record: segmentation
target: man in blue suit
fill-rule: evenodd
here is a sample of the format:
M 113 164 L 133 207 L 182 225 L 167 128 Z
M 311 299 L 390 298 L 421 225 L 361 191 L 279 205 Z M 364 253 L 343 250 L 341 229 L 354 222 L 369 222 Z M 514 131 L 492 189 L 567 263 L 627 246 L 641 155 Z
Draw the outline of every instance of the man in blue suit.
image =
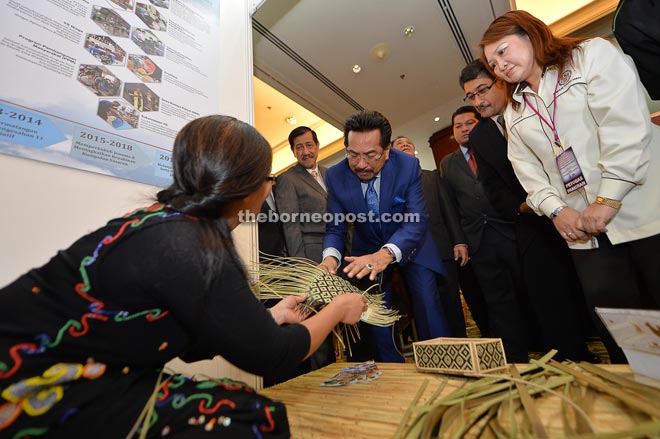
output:
M 350 278 L 380 280 L 387 304 L 391 304 L 390 264 L 399 264 L 411 297 L 418 335 L 420 340 L 450 335 L 440 299 L 438 285 L 444 272 L 441 258 L 428 230 L 428 217 L 425 206 L 419 162 L 406 154 L 390 148 L 391 126 L 383 115 L 375 111 L 361 111 L 350 116 L 344 124 L 344 143 L 346 147 L 346 159 L 327 170 L 328 201 L 327 210 L 334 220 L 328 224 L 324 241 L 322 266 L 335 275 L 340 267 L 346 244 L 347 222 L 354 222 L 351 255 L 344 258 L 346 264 L 342 271 Z M 392 328 L 371 326 L 376 360 L 387 362 L 403 362 L 403 358 L 394 345 Z

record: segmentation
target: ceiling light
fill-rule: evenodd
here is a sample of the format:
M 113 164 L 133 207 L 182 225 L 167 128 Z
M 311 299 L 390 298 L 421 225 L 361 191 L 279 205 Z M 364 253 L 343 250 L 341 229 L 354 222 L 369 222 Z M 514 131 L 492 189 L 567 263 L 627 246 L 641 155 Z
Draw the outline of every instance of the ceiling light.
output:
M 361 66 L 360 66 L 356 64 L 352 68 L 353 73 L 357 74 L 361 72 Z
M 390 55 L 391 50 L 388 44 L 380 43 L 371 48 L 370 53 L 371 58 L 376 62 L 382 62 L 386 60 Z
M 290 116 L 285 118 L 286 123 L 293 125 L 295 125 L 297 123 L 297 119 L 293 116 Z
M 414 27 L 412 26 L 407 26 L 404 30 L 404 34 L 406 37 L 410 37 L 413 35 L 414 31 Z
M 440 121 L 440 117 L 436 116 L 434 119 L 435 123 L 436 122 Z

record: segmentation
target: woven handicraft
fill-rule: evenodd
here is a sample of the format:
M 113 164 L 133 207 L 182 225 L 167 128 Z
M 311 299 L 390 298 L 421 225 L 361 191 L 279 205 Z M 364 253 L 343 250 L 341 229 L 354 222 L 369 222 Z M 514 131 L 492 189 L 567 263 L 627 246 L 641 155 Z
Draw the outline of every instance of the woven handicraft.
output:
M 476 344 L 477 355 L 479 362 L 479 366 L 480 370 L 486 370 L 506 365 L 506 361 L 503 350 L 500 342 L 490 342 L 486 343 L 482 343 Z
M 422 364 L 426 367 L 432 367 L 442 369 L 473 370 L 474 368 L 472 361 L 471 349 L 469 344 L 426 345 L 419 345 L 415 346 L 416 354 L 418 355 L 420 364 Z
M 456 373 L 464 375 L 475 375 L 489 371 L 495 371 L 503 369 L 507 365 L 501 339 L 477 339 L 441 337 L 413 343 L 413 350 L 417 367 L 422 370 L 444 373 Z
M 367 298 L 368 308 L 361 316 L 361 321 L 378 326 L 392 326 L 400 317 L 397 311 L 387 308 L 383 299 L 383 295 L 379 293 L 375 294 L 370 293 L 371 288 L 366 291 L 362 291 L 339 276 L 333 275 L 319 268 L 316 262 L 303 258 L 287 257 L 271 257 L 262 255 L 261 263 L 256 265 L 253 276 L 256 281 L 253 286 L 255 293 L 261 299 L 269 299 L 280 298 L 290 295 L 308 295 L 305 305 L 315 310 L 319 310 L 325 305 L 331 302 L 337 295 L 347 293 L 358 293 L 363 295 Z

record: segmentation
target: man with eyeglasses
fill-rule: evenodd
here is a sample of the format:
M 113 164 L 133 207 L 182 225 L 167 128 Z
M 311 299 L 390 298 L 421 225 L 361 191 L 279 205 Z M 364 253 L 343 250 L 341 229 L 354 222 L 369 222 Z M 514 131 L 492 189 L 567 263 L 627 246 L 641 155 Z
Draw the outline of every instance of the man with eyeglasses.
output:
M 276 200 L 284 233 L 288 256 L 306 258 L 320 264 L 322 257 L 322 248 L 326 225 L 322 219 L 326 212 L 327 197 L 326 180 L 326 168 L 318 164 L 319 143 L 317 133 L 309 127 L 299 126 L 292 130 L 288 137 L 290 147 L 297 160 L 297 164 L 279 176 L 277 181 Z M 336 361 L 332 337 L 328 337 L 318 350 L 310 358 L 310 369 L 314 370 Z M 300 214 L 306 214 L 307 218 L 303 218 Z M 319 219 L 315 221 L 313 215 Z
M 449 200 L 459 214 L 461 225 L 466 236 L 473 270 L 481 288 L 486 304 L 491 336 L 502 338 L 507 360 L 511 362 L 528 362 L 526 335 L 521 312 L 517 297 L 517 290 L 520 284 L 520 273 L 513 224 L 501 217 L 485 196 L 484 190 L 476 175 L 482 172 L 474 160 L 473 152 L 469 146 L 470 133 L 479 121 L 480 115 L 473 106 L 462 106 L 454 112 L 451 119 L 454 137 L 460 148 L 443 159 L 440 166 L 441 182 L 447 192 Z
M 418 160 L 390 147 L 391 129 L 389 121 L 379 112 L 365 110 L 351 115 L 344 124 L 344 143 L 346 147 L 346 159 L 328 169 L 328 212 L 336 219 L 327 226 L 321 267 L 336 274 L 342 265 L 342 256 L 346 251 L 347 218 L 354 219 L 351 255 L 345 257 L 342 272 L 350 278 L 380 282 L 386 303 L 391 304 L 391 275 L 390 264 L 399 264 L 410 294 L 419 340 L 450 335 L 438 290 L 444 270 L 440 256 L 428 229 L 428 220 L 422 188 L 421 171 Z M 371 350 L 365 353 L 366 357 L 386 362 L 404 362 L 393 341 L 393 328 L 370 326 L 368 331 L 372 338 Z
M 506 129 L 501 116 L 507 106 L 507 97 L 504 83 L 495 79 L 480 59 L 476 60 L 463 68 L 459 80 L 461 86 L 466 94 L 465 99 L 470 101 L 483 117 L 469 134 L 469 146 L 474 153 L 479 171 L 478 177 L 490 202 L 503 218 L 514 223 L 523 283 L 521 303 L 527 317 L 527 334 L 539 333 L 543 350 L 558 349 L 557 359 L 594 360 L 585 345 L 584 326 L 589 320 L 578 279 L 570 257 L 570 251 L 548 218 L 536 215 L 526 203 L 527 194 L 519 182 L 507 155 Z M 553 282 L 546 282 L 548 273 L 552 275 Z

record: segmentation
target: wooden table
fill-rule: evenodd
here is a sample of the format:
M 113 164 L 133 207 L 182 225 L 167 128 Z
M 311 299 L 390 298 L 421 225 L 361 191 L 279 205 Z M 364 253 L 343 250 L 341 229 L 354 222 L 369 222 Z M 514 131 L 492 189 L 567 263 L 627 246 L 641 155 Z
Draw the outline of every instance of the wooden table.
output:
M 446 375 L 418 372 L 413 364 L 378 363 L 378 367 L 382 372 L 382 376 L 376 380 L 339 387 L 323 387 L 319 384 L 335 375 L 341 368 L 354 363 L 336 363 L 278 385 L 264 389 L 260 393 L 273 399 L 286 403 L 293 439 L 329 439 L 346 438 L 355 439 L 392 438 L 397 430 L 405 412 L 414 399 L 423 382 L 428 379 L 428 385 L 421 398 L 422 402 L 429 398 L 446 379 Z M 617 408 L 605 407 L 601 403 L 592 417 L 594 424 L 598 426 L 600 431 L 610 431 L 629 427 L 634 424 L 632 420 L 620 419 L 612 414 Z M 441 395 L 449 394 L 463 384 L 466 378 L 451 377 Z M 559 417 L 560 404 L 555 400 L 555 406 L 543 411 L 543 418 L 551 423 L 553 417 Z M 618 374 L 632 376 L 628 365 L 608 365 L 603 367 Z

